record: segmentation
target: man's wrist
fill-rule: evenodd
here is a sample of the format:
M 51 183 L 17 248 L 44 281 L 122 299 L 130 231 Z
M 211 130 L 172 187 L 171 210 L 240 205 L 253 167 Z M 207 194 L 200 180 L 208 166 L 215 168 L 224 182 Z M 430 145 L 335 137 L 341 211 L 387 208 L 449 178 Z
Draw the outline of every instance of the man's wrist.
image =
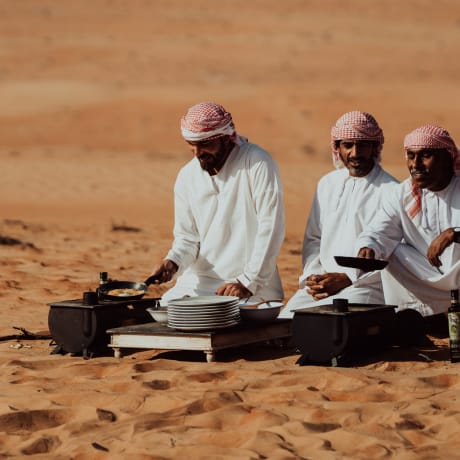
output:
M 253 296 L 256 290 L 256 284 L 249 279 L 245 274 L 240 274 L 236 279 L 237 282 L 241 285 L 245 287 L 251 294 Z

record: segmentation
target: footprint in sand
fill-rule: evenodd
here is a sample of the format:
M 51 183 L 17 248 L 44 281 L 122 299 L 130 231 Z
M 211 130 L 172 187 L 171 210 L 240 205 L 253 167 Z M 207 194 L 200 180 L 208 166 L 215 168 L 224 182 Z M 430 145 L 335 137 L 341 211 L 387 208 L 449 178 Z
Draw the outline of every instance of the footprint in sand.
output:
M 158 380 L 156 379 L 151 381 L 142 383 L 142 386 L 156 390 L 166 390 L 170 388 L 171 387 L 171 383 L 167 380 Z
M 188 375 L 187 378 L 188 381 L 195 381 L 201 383 L 211 382 L 216 381 L 223 381 L 227 380 L 233 376 L 234 372 L 222 371 L 220 372 L 203 372 L 191 374 Z
M 56 449 L 61 443 L 60 438 L 53 436 L 42 436 L 34 440 L 29 444 L 25 447 L 21 449 L 21 453 L 27 455 L 44 454 L 49 453 Z
M 20 411 L 0 415 L 0 430 L 9 434 L 21 434 L 25 432 L 32 432 L 40 430 L 52 428 L 66 423 L 72 416 L 72 411 L 58 409 L 60 410 L 40 410 Z

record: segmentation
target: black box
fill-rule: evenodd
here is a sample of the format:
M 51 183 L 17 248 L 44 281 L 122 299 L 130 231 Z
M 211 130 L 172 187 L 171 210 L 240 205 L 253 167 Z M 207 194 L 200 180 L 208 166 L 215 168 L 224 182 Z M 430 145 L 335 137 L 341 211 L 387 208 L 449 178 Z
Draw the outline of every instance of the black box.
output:
M 134 324 L 144 323 L 153 321 L 146 308 L 157 306 L 158 299 L 152 298 L 145 298 L 140 300 L 124 301 L 99 301 L 93 305 L 86 305 L 83 299 L 63 301 L 49 304 L 50 308 L 48 318 L 48 324 L 51 336 L 61 351 L 76 354 L 82 354 L 86 357 L 90 354 L 108 350 L 107 345 L 109 341 L 109 337 L 106 331 L 111 328 Z
M 297 364 L 317 364 L 344 365 L 352 362 L 356 357 L 368 354 L 384 348 L 392 344 L 394 337 L 394 330 L 396 322 L 395 306 L 387 305 L 361 304 L 349 304 L 345 306 L 346 312 L 336 304 L 300 309 L 295 312 L 292 324 L 293 341 L 302 354 Z

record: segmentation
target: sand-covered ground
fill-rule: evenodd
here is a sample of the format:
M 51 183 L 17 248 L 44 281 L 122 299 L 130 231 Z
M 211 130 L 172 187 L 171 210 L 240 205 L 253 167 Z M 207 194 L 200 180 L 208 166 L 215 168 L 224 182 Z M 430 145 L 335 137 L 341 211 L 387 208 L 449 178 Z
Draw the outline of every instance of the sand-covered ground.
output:
M 407 176 L 402 153 L 402 136 L 421 124 L 435 123 L 445 127 L 460 144 L 460 59 L 460 5 L 450 0 L 369 1 L 363 0 L 208 1 L 162 0 L 0 0 L 0 236 L 20 240 L 18 245 L 0 244 L 0 337 L 18 334 L 18 327 L 37 334 L 48 334 L 48 303 L 81 297 L 81 292 L 96 288 L 100 270 L 117 279 L 143 280 L 168 249 L 172 237 L 173 215 L 172 189 L 177 171 L 191 156 L 179 133 L 179 119 L 189 106 L 208 99 L 221 103 L 231 112 L 239 132 L 267 149 L 278 162 L 284 184 L 287 219 L 287 236 L 278 261 L 287 299 L 295 290 L 300 267 L 300 249 L 304 226 L 317 180 L 330 169 L 329 128 L 341 114 L 351 110 L 365 110 L 377 117 L 386 137 L 382 163 L 398 180 Z M 87 459 L 358 459 L 381 458 L 416 459 L 457 459 L 460 446 L 460 372 L 448 359 L 448 339 L 433 337 L 424 348 L 389 350 L 360 365 L 339 368 L 295 365 L 298 355 L 263 344 L 222 352 L 217 363 L 206 363 L 202 352 L 136 351 L 119 360 L 109 355 L 85 360 L 78 356 L 52 354 L 50 340 L 0 340 L 0 458 Z M 150 296 L 159 296 L 167 286 L 149 288 Z M 114 231 L 115 226 L 136 227 L 140 232 Z

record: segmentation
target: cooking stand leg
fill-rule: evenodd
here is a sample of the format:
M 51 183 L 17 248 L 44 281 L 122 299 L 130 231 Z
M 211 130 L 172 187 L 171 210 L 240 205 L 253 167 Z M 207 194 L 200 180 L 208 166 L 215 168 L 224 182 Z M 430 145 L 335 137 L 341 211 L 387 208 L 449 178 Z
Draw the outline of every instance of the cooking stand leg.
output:
M 120 348 L 114 348 L 114 357 L 117 358 L 121 358 L 122 356 L 122 354 Z
M 215 362 L 216 360 L 215 351 L 211 350 L 204 350 L 204 351 L 206 355 L 206 361 L 209 362 Z

